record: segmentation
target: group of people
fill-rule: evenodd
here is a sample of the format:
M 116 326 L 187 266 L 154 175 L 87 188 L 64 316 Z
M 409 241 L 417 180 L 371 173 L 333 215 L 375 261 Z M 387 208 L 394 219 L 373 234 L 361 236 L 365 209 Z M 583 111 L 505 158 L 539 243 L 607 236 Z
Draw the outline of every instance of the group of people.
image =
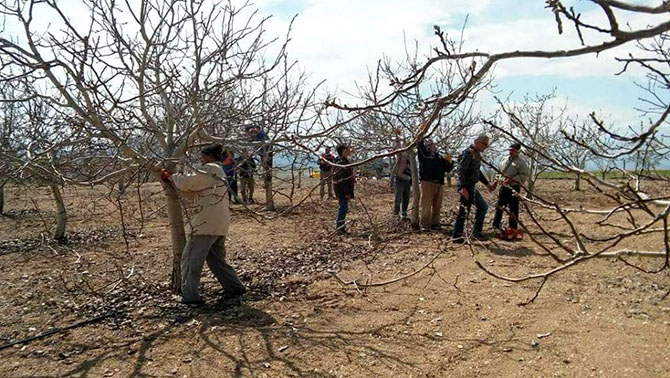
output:
M 482 153 L 489 147 L 490 139 L 487 135 L 480 135 L 459 155 L 456 168 L 457 178 L 456 188 L 459 194 L 459 207 L 452 233 L 452 240 L 456 243 L 463 243 L 466 219 L 473 204 L 476 208 L 472 234 L 473 239 L 483 240 L 485 237 L 482 231 L 488 205 L 476 187 L 479 182 L 485 185 L 489 191 L 494 191 L 500 182 L 501 186 L 492 225 L 503 239 L 512 240 L 521 238 L 521 234 L 518 230 L 519 198 L 514 194 L 520 192 L 521 186 L 527 182 L 529 172 L 527 164 L 520 156 L 521 145 L 517 143 L 511 144 L 508 151 L 509 155 L 500 167 L 500 178 L 491 183 L 481 169 Z M 423 140 L 418 144 L 419 176 L 421 187 L 421 229 L 440 229 L 440 214 L 443 195 L 442 191 L 445 175 L 454 168 L 449 154 L 439 155 L 435 146 L 430 140 Z M 502 215 L 506 208 L 509 213 L 508 229 L 501 228 Z M 400 189 L 400 196 L 396 189 L 396 196 L 404 199 L 405 189 Z M 406 207 L 401 216 L 406 216 Z M 396 188 L 401 187 L 396 183 Z
M 501 166 L 499 179 L 490 182 L 481 169 L 482 153 L 489 147 L 490 139 L 487 135 L 480 135 L 459 156 L 456 166 L 459 207 L 452 234 L 452 241 L 462 244 L 465 240 L 463 236 L 466 219 L 473 205 L 476 209 L 472 237 L 479 240 L 486 239 L 482 231 L 488 205 L 477 188 L 478 183 L 485 185 L 491 192 L 501 185 L 493 221 L 493 227 L 503 239 L 514 240 L 522 237 L 518 229 L 519 199 L 516 194 L 520 192 L 522 184 L 527 182 L 529 172 L 527 164 L 520 155 L 521 145 L 517 143 L 510 144 L 509 154 Z M 442 230 L 440 219 L 445 178 L 455 168 L 450 154 L 441 155 L 436 146 L 430 139 L 424 139 L 419 142 L 417 147 L 419 167 L 420 195 L 420 218 L 419 223 L 422 230 Z M 339 204 L 336 222 L 337 233 L 346 233 L 345 220 L 350 201 L 354 196 L 355 175 L 352 168 L 340 166 L 350 164 L 348 157 L 350 150 L 346 145 L 337 146 L 337 158 L 330 153 L 330 148 L 326 147 L 319 160 L 320 174 L 320 195 L 323 200 L 326 190 L 331 199 L 334 191 Z M 412 176 L 410 158 L 407 152 L 399 152 L 391 172 L 395 191 L 393 211 L 403 221 L 409 220 L 407 212 L 411 193 Z M 504 229 L 501 226 L 504 210 L 509 213 L 508 228 Z
M 255 165 L 252 155 L 244 152 L 237 162 L 230 151 L 217 144 L 209 146 L 201 150 L 202 167 L 190 174 L 172 174 L 164 170 L 160 173 L 165 185 L 170 185 L 195 201 L 196 211 L 189 223 L 189 237 L 181 256 L 181 290 L 183 303 L 192 304 L 203 303 L 198 290 L 202 268 L 206 262 L 224 289 L 226 297 L 237 298 L 247 291 L 234 270 L 225 260 L 225 241 L 230 223 L 229 201 L 237 195 L 233 185 L 235 171 L 239 174 L 242 187 L 243 201 L 253 201 L 253 172 Z M 481 170 L 482 154 L 489 146 L 489 137 L 481 134 L 458 158 L 456 169 L 458 178 L 457 189 L 460 196 L 458 214 L 453 228 L 452 241 L 459 243 L 464 242 L 464 229 L 466 218 L 473 204 L 476 208 L 472 237 L 476 239 L 483 239 L 482 229 L 488 205 L 475 186 L 481 182 L 492 192 L 500 182 L 501 186 L 492 226 L 501 232 L 501 236 L 511 240 L 519 237 L 518 222 L 519 199 L 516 195 L 528 178 L 527 164 L 520 156 L 521 145 L 516 143 L 509 146 L 509 155 L 500 168 L 501 178 L 491 183 Z M 445 178 L 455 167 L 449 154 L 440 155 L 436 146 L 430 139 L 424 139 L 418 145 L 418 153 L 421 208 L 420 225 L 423 230 L 441 230 L 440 216 Z M 343 144 L 336 147 L 337 158 L 332 155 L 328 147 L 320 157 L 321 199 L 328 192 L 329 198 L 336 197 L 338 201 L 338 210 L 335 224 L 337 233 L 346 234 L 346 217 L 350 202 L 354 197 L 356 177 L 349 158 L 352 150 Z M 392 171 L 395 189 L 394 213 L 404 220 L 408 220 L 407 212 L 411 190 L 412 177 L 410 157 L 406 152 L 400 152 Z M 502 215 L 506 207 L 509 213 L 509 228 L 503 231 L 501 227 Z M 267 156 L 269 148 L 260 152 Z
M 222 153 L 222 158 L 221 162 L 229 187 L 228 195 L 229 199 L 237 203 L 240 202 L 238 191 L 238 181 L 241 194 L 241 202 L 245 204 L 255 203 L 253 196 L 255 187 L 254 174 L 257 167 L 253 156 L 246 150 L 242 150 L 240 158 L 235 158 L 233 151 L 229 149 L 224 149 Z
M 236 203 L 242 203 L 246 204 L 255 203 L 254 196 L 255 184 L 254 175 L 258 166 L 253 154 L 247 149 L 242 149 L 239 157 L 236 158 L 231 148 L 223 148 L 221 158 L 221 163 L 226 175 L 226 180 L 228 184 L 228 196 L 230 200 Z M 268 172 L 272 165 L 272 155 L 270 147 L 265 143 L 267 136 L 264 131 L 255 125 L 246 125 L 245 131 L 252 142 L 261 142 L 262 144 L 257 151 L 264 169 Z

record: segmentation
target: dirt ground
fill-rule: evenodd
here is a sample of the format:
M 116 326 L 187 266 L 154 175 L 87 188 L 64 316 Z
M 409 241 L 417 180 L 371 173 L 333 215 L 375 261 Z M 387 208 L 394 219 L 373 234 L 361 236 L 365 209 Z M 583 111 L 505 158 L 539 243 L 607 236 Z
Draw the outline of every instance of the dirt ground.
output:
M 65 197 L 70 217 L 68 243 L 63 245 L 48 240 L 55 213 L 47 188 L 9 188 L 6 216 L 0 218 L 0 341 L 5 344 L 71 325 L 77 327 L 0 350 L 0 377 L 121 377 L 132 376 L 159 377 L 408 377 L 487 376 L 670 377 L 670 273 L 646 274 L 616 259 L 593 259 L 551 276 L 533 303 L 524 305 L 539 288 L 540 280 L 512 283 L 492 277 L 477 266 L 475 260 L 498 274 L 517 277 L 550 269 L 558 264 L 527 237 L 521 242 L 488 241 L 473 247 L 452 245 L 443 232 L 417 233 L 391 215 L 392 194 L 387 182 L 368 181 L 360 184 L 349 215 L 351 235 L 333 236 L 336 201 L 320 201 L 316 195 L 282 216 L 258 210 L 264 219 L 233 204 L 233 221 L 227 243 L 228 258 L 250 290 L 240 307 L 220 299 L 221 289 L 207 269 L 201 285 L 207 305 L 196 309 L 179 304 L 168 288 L 171 263 L 170 240 L 160 186 L 149 183 L 116 200 L 116 191 L 105 187 L 65 189 Z M 569 181 L 544 180 L 537 187 L 542 196 L 570 207 L 609 208 L 609 200 L 593 191 L 571 192 Z M 544 224 L 558 240 L 574 247 L 568 226 L 546 210 L 536 209 Z M 570 214 L 570 219 L 585 233 L 598 237 L 613 233 L 613 227 L 594 227 L 599 215 Z M 617 247 L 660 251 L 663 240 L 656 234 L 627 240 Z M 457 210 L 455 190 L 446 187 L 442 221 L 448 230 Z M 662 265 L 660 258 L 632 258 L 628 261 L 650 269 Z M 379 283 L 406 275 L 426 265 L 419 273 L 391 284 L 365 288 L 361 285 Z M 529 227 L 534 237 L 555 249 L 553 242 L 535 227 Z M 361 287 L 343 287 L 334 277 L 335 272 L 344 281 L 356 280 Z M 651 192 L 668 195 L 670 187 L 649 184 Z M 485 230 L 489 230 L 495 194 L 485 194 L 491 205 Z M 286 209 L 288 199 L 278 196 L 279 209 Z M 624 224 L 624 215 L 611 219 L 614 224 Z M 265 195 L 260 189 L 255 196 L 259 200 Z M 521 219 L 530 225 L 527 212 Z

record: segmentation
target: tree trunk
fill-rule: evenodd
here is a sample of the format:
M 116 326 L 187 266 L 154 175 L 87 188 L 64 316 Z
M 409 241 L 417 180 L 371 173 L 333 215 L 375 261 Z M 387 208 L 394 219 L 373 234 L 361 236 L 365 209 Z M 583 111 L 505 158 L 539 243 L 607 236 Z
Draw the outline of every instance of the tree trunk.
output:
M 174 293 L 180 293 L 181 283 L 181 258 L 182 252 L 186 243 L 186 239 L 183 214 L 177 191 L 172 184 L 169 185 L 163 184 L 166 191 L 166 201 L 172 247 L 173 263 L 171 275 L 171 288 Z
M 574 190 L 576 191 L 580 191 L 580 186 L 581 176 L 578 172 L 576 175 L 575 183 L 575 187 Z
M 453 171 L 446 173 L 447 183 L 447 187 L 452 187 L 452 175 Z
M 395 194 L 395 178 L 392 172 L 399 155 L 395 155 L 394 157 L 389 157 L 390 161 L 389 178 L 390 191 Z
M 416 159 L 416 152 L 414 148 L 408 151 L 410 163 L 411 172 L 412 178 L 412 185 L 411 189 L 412 193 L 412 207 L 410 216 L 411 224 L 412 228 L 416 229 L 420 229 L 419 222 L 420 196 L 419 174 Z
M 531 161 L 528 178 L 527 186 L 528 192 L 527 190 L 527 195 L 529 199 L 533 199 L 534 197 L 535 182 L 537 178 L 536 174 L 537 164 L 535 160 L 531 160 Z
M 533 199 L 534 197 L 535 182 L 536 181 L 529 177 L 527 186 L 528 190 L 527 195 L 529 199 Z
M 4 196 L 4 188 L 5 184 L 4 182 L 0 184 L 0 215 L 4 214 L 4 203 L 5 205 Z
M 275 208 L 273 200 L 272 183 L 272 152 L 265 153 L 262 158 L 262 163 L 264 170 L 264 185 L 266 201 L 265 206 L 266 210 L 274 210 Z
M 56 216 L 57 220 L 56 229 L 54 233 L 54 240 L 61 242 L 65 241 L 65 235 L 67 220 L 67 214 L 65 206 L 60 188 L 57 183 L 51 183 L 50 185 L 56 204 L 57 210 L 57 214 Z

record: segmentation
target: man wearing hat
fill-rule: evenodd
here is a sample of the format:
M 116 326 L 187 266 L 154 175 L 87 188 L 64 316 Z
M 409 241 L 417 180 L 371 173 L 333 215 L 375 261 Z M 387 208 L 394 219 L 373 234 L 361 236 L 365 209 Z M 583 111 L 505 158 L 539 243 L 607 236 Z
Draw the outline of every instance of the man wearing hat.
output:
M 525 160 L 519 156 L 521 145 L 520 143 L 512 143 L 509 148 L 509 156 L 504 162 L 501 169 L 502 176 L 502 184 L 500 190 L 493 222 L 493 228 L 502 231 L 502 238 L 511 240 L 520 238 L 520 233 L 517 228 L 519 211 L 519 198 L 515 195 L 520 192 L 521 184 L 526 184 L 528 179 L 529 173 L 528 166 Z M 504 209 L 507 205 L 509 209 L 509 227 L 504 233 L 500 226 Z
M 164 170 L 160 173 L 163 182 L 170 182 L 179 190 L 195 200 L 195 213 L 189 223 L 189 238 L 182 253 L 181 262 L 181 285 L 182 303 L 189 304 L 203 304 L 199 291 L 200 277 L 205 261 L 225 291 L 225 295 L 230 298 L 238 298 L 245 293 L 246 289 L 240 281 L 234 269 L 225 260 L 226 253 L 225 242 L 230 223 L 230 214 L 225 172 L 219 162 L 222 152 L 222 145 L 210 145 L 201 150 L 202 167 L 192 174 L 171 174 Z
M 476 209 L 472 238 L 479 240 L 485 240 L 486 238 L 482 233 L 483 223 L 489 206 L 475 187 L 477 183 L 481 182 L 491 191 L 495 190 L 495 186 L 491 184 L 481 170 L 482 153 L 489 147 L 490 139 L 487 135 L 481 134 L 475 139 L 472 145 L 467 148 L 458 158 L 458 184 L 457 188 L 460 195 L 460 204 L 453 231 L 452 240 L 456 243 L 465 243 L 463 235 L 467 214 L 474 203 Z

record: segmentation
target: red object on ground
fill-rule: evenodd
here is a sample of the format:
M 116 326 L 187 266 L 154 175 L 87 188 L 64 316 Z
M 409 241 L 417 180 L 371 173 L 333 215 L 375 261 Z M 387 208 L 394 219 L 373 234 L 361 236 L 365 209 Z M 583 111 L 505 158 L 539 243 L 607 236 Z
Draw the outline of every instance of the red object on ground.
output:
M 521 231 L 516 229 L 509 228 L 505 230 L 501 236 L 502 241 L 503 240 L 510 241 L 519 240 L 523 240 L 523 235 Z

